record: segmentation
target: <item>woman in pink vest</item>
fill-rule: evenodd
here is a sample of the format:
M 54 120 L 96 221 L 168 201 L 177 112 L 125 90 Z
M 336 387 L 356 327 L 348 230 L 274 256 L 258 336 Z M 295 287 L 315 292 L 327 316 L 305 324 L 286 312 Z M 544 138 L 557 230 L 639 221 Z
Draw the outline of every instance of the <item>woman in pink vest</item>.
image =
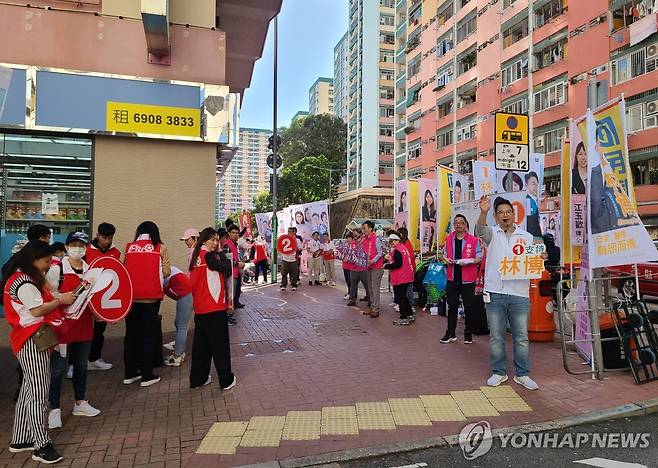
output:
M 457 340 L 456 335 L 457 316 L 460 300 L 460 296 L 463 303 L 465 315 L 464 344 L 472 344 L 473 316 L 475 304 L 475 285 L 478 273 L 479 264 L 482 258 L 482 253 L 479 240 L 476 236 L 469 234 L 469 223 L 463 215 L 456 215 L 454 221 L 454 231 L 447 236 L 445 242 L 445 255 L 440 256 L 441 261 L 447 264 L 447 280 L 446 292 L 448 308 L 448 328 L 440 342 L 446 344 Z
M 130 276 L 133 287 L 133 305 L 125 320 L 126 332 L 124 340 L 124 354 L 125 376 L 123 383 L 128 385 L 141 380 L 140 386 L 147 387 L 160 382 L 160 377 L 154 374 L 155 350 L 159 324 L 158 314 L 161 302 L 164 296 L 164 279 L 172 273 L 167 251 L 161 240 L 158 226 L 150 221 L 144 221 L 137 228 L 134 241 L 127 244 L 124 256 L 124 264 Z
M 389 234 L 388 239 L 392 244 L 393 249 L 390 254 L 385 256 L 387 263 L 383 267 L 390 271 L 390 280 L 393 287 L 394 295 L 394 301 L 399 305 L 400 313 L 400 318 L 392 323 L 396 325 L 405 326 L 413 322 L 409 317 L 414 314 L 408 298 L 407 288 L 414 280 L 414 272 L 412 264 L 412 258 L 407 248 L 401 241 L 400 237 L 397 233 L 393 232 Z
M 217 233 L 213 228 L 209 227 L 202 231 L 191 258 L 189 267 L 192 290 L 195 326 L 190 375 L 190 388 L 199 388 L 211 383 L 210 367 L 213 360 L 218 375 L 220 388 L 227 390 L 236 385 L 237 379 L 231 371 L 230 345 L 229 341 L 227 283 L 225 279 L 232 275 L 232 264 L 226 253 L 218 248 L 219 241 Z

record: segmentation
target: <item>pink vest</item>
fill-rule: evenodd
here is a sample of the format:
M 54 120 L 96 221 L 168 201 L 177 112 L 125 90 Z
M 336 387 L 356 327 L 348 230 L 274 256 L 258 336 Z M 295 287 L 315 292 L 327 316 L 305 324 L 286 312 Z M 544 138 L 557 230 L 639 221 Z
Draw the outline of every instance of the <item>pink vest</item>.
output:
M 476 258 L 476 250 L 478 238 L 468 233 L 467 232 L 462 240 L 462 259 L 472 258 Z M 478 265 L 474 264 L 462 266 L 462 283 L 472 283 L 476 281 L 478 270 Z M 455 233 L 454 231 L 446 237 L 446 257 L 454 259 L 454 243 Z M 454 265 L 450 263 L 447 267 L 447 281 L 453 281 L 454 275 Z
M 412 258 L 407 248 L 404 244 L 398 243 L 394 249 L 402 254 L 402 267 L 390 271 L 390 279 L 393 286 L 403 284 L 414 283 L 414 271 L 412 263 Z
M 369 236 L 364 239 L 363 246 L 370 260 L 374 259 L 377 254 L 376 244 L 377 240 L 376 234 L 373 231 Z M 383 255 L 382 255 L 377 262 L 369 266 L 368 270 L 378 269 L 382 269 L 384 264 Z

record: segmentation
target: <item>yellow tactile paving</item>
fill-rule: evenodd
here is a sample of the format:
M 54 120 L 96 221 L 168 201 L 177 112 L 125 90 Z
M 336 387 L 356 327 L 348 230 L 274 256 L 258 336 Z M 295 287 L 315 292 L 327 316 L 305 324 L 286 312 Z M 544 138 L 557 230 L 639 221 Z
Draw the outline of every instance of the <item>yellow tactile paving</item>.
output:
M 247 430 L 240 441 L 240 446 L 245 447 L 278 447 L 281 439 L 282 432 L 271 430 L 267 431 L 263 430 L 257 430 L 251 431 Z
M 281 431 L 284 427 L 286 416 L 255 416 L 250 419 L 247 429 L 247 431 L 255 431 L 276 430 Z
M 390 406 L 388 402 L 357 402 L 356 407 L 357 415 L 361 414 L 372 413 L 385 413 L 390 414 L 391 410 Z
M 429 417 L 432 422 L 460 421 L 465 421 L 466 418 L 455 402 L 454 407 L 430 407 L 425 409 Z
M 248 426 L 248 422 L 220 422 L 212 425 L 211 428 L 207 434 L 208 437 L 241 437 L 245 432 Z
M 478 391 L 455 391 L 451 392 L 451 395 L 454 399 L 465 417 L 488 416 L 498 416 L 499 414 L 495 407 L 493 406 L 481 391 L 477 390 Z
M 455 401 L 451 395 L 420 395 L 420 398 L 425 408 L 450 408 L 458 406 Z
M 527 412 L 532 410 L 522 398 L 518 397 L 511 398 L 491 398 L 490 401 L 492 405 L 497 411 L 501 412 L 518 411 L 522 411 Z
M 356 414 L 352 418 L 323 418 L 321 424 L 321 435 L 359 435 L 359 429 Z
M 202 441 L 196 452 L 200 454 L 222 454 L 231 455 L 236 453 L 236 449 L 240 442 L 242 437 L 212 437 L 206 436 Z
M 420 412 L 424 411 L 423 401 L 419 398 L 390 398 L 388 401 L 392 411 L 395 412 Z
M 322 418 L 349 418 L 356 415 L 356 406 L 341 406 L 337 407 L 322 407 Z
M 321 420 L 321 411 L 291 411 L 287 414 L 282 436 L 282 440 L 316 440 L 320 438 Z
M 484 386 L 480 388 L 483 394 L 489 399 L 494 398 L 505 398 L 520 397 L 518 393 L 509 385 L 500 385 L 502 386 L 494 387 Z

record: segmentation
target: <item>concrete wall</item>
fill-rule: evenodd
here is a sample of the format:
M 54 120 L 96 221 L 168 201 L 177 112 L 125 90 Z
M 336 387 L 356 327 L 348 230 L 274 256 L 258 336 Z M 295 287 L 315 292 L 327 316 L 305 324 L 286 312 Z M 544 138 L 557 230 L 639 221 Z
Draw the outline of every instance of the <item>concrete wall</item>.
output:
M 177 24 L 188 24 L 192 26 L 206 27 L 210 28 L 215 26 L 216 7 L 216 0 L 170 0 L 170 22 Z M 112 0 L 102 2 L 102 14 L 110 16 L 120 16 L 128 18 L 141 18 L 140 0 Z

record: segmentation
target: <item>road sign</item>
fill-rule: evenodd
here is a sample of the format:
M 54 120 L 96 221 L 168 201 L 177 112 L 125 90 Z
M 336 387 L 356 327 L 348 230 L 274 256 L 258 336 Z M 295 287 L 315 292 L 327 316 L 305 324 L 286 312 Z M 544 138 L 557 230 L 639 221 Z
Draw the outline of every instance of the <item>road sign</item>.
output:
M 514 114 L 498 112 L 495 117 L 495 168 L 498 170 L 509 170 L 525 172 L 529 171 L 529 120 L 527 115 L 523 114 Z
M 274 160 L 274 154 L 269 154 L 266 161 L 268 166 L 268 167 L 273 168 Z M 281 167 L 282 163 L 282 159 L 280 155 L 277 155 L 276 161 L 277 163 L 277 169 Z
M 110 323 L 119 321 L 127 315 L 132 305 L 133 299 L 133 289 L 130 277 L 126 269 L 122 263 L 114 258 L 110 257 L 99 257 L 89 265 L 88 273 L 97 270 L 96 272 L 99 276 L 92 287 L 93 295 L 89 304 L 95 315 L 102 320 Z M 96 283 L 104 285 L 96 291 Z
M 284 255 L 290 255 L 296 252 L 297 248 L 297 241 L 296 237 L 291 235 L 286 234 L 281 236 L 277 238 L 277 251 Z

